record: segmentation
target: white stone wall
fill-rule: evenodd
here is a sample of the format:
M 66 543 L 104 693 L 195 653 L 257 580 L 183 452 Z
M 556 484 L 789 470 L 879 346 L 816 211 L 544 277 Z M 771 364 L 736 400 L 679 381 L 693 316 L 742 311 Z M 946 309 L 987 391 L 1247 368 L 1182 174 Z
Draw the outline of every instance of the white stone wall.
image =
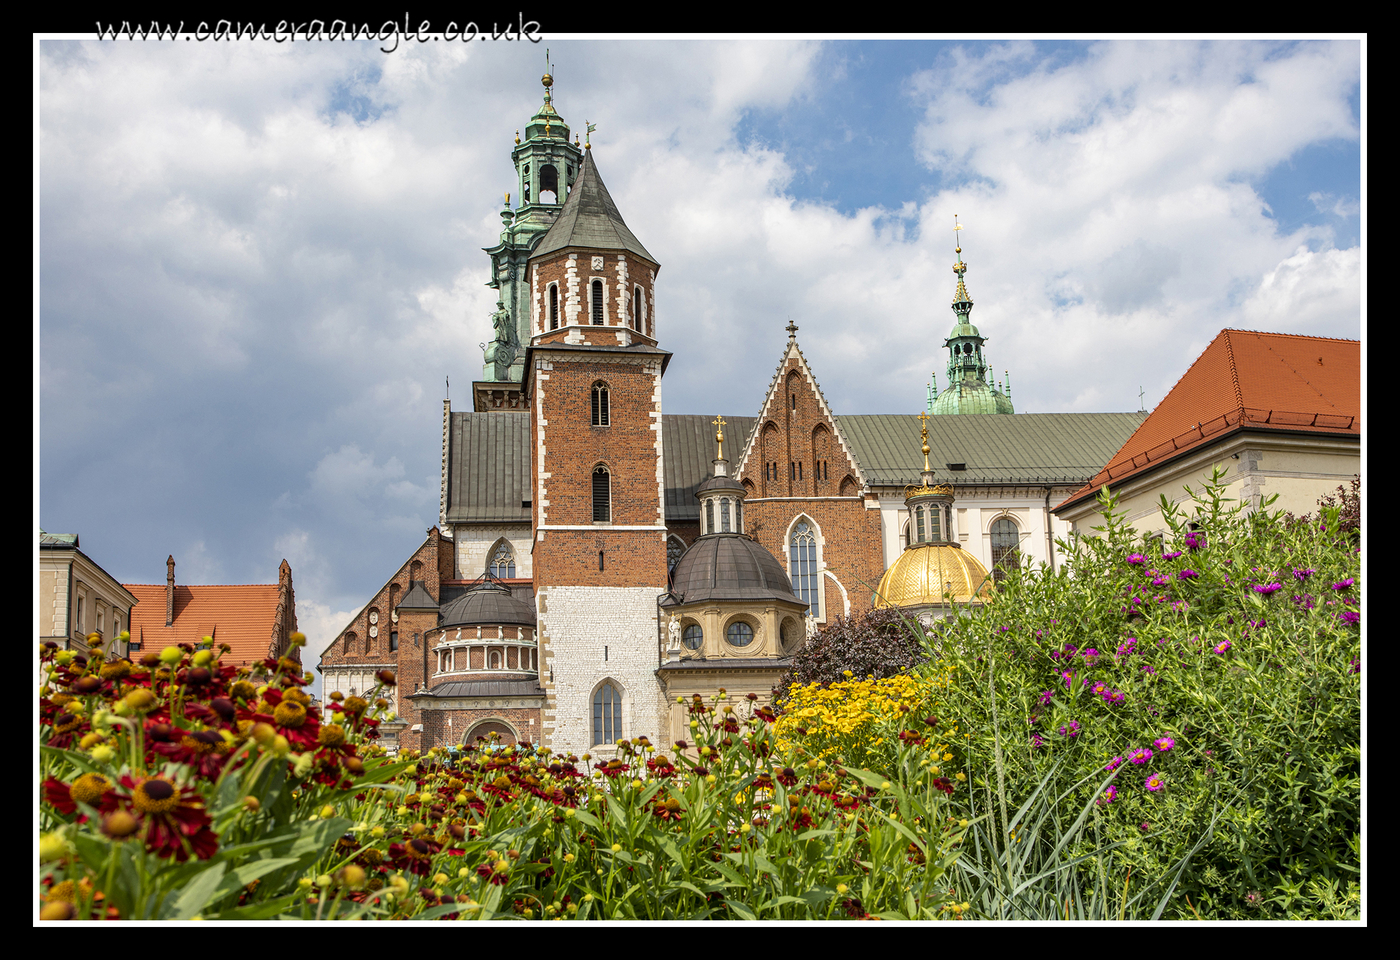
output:
M 457 578 L 471 580 L 482 576 L 492 555 L 496 544 L 502 538 L 508 539 L 514 553 L 516 578 L 532 578 L 531 536 L 529 523 L 512 524 L 458 525 L 453 528 L 453 537 L 455 545 L 455 574 Z
M 548 692 L 543 721 L 545 744 L 557 752 L 611 756 L 612 749 L 597 750 L 592 740 L 592 696 L 601 682 L 610 678 L 623 692 L 623 736 L 628 739 L 645 735 L 659 747 L 668 746 L 663 693 L 654 672 L 659 665 L 656 599 L 661 587 L 540 587 L 537 596 L 541 661 L 541 682 Z

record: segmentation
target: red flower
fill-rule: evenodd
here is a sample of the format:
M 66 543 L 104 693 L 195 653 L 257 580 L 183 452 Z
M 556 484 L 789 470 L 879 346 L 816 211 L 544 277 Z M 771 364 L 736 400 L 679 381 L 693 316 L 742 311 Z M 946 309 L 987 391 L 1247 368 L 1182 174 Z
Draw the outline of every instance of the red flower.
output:
M 116 809 L 117 799 L 112 782 L 107 778 L 97 773 L 87 773 L 76 778 L 72 784 L 66 784 L 54 778 L 47 778 L 42 784 L 45 801 L 61 813 L 70 814 L 77 810 L 76 802 L 80 801 L 104 814 Z M 85 815 L 78 822 L 86 820 Z
M 389 848 L 389 857 L 396 869 L 405 870 L 424 877 L 428 874 L 433 857 L 441 850 L 440 844 L 420 838 L 415 838 L 403 843 L 392 843 Z
M 162 857 L 174 857 L 182 863 L 193 854 L 197 859 L 207 859 L 218 851 L 218 839 L 209 827 L 211 820 L 197 791 L 191 788 L 181 788 L 165 777 L 134 779 L 129 775 L 123 775 L 121 783 L 130 793 L 117 797 L 139 823 L 138 832 L 150 851 Z

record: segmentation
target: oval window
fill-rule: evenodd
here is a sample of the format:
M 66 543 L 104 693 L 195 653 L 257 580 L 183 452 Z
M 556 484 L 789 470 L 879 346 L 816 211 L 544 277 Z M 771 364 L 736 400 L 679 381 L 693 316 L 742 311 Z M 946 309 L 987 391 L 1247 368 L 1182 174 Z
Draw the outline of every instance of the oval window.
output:
M 727 639 L 730 644 L 737 647 L 747 646 L 753 639 L 753 629 L 747 622 L 737 621 L 727 627 Z
M 700 648 L 703 640 L 703 631 L 700 625 L 696 624 L 691 624 L 684 628 L 682 636 L 683 645 L 688 649 L 695 650 Z

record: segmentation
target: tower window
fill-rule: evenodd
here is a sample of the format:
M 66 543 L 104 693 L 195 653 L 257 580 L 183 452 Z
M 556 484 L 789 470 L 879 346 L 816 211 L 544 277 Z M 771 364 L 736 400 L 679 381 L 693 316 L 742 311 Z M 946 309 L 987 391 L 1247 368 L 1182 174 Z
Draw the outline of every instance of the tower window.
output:
M 610 522 L 611 518 L 610 499 L 610 477 L 606 468 L 600 465 L 595 470 L 592 476 L 593 518 L 594 522 Z M 602 562 L 600 553 L 600 569 Z
M 623 735 L 621 720 L 621 694 L 610 682 L 605 682 L 597 691 L 593 698 L 593 740 L 595 744 L 612 744 Z
M 633 307 L 633 326 L 636 331 L 641 332 L 643 328 L 642 313 L 642 292 L 640 287 L 634 288 Z
M 683 554 L 685 550 L 685 544 L 678 538 L 673 536 L 667 539 L 667 559 L 668 573 L 672 570 Z
M 609 391 L 607 385 L 601 381 L 593 385 L 591 399 L 591 426 L 610 426 L 610 410 Z
M 551 284 L 549 287 L 549 312 L 550 330 L 558 329 L 559 323 L 558 284 Z
M 731 521 L 730 512 L 730 498 L 722 498 L 720 502 L 721 508 L 721 532 L 731 532 L 730 521 Z
M 546 165 L 540 168 L 540 202 L 553 204 L 558 202 L 558 178 L 556 168 L 551 165 Z
M 705 533 L 711 533 L 715 532 L 714 514 L 714 500 L 711 498 L 706 500 L 706 506 L 705 510 L 706 522 Z
M 594 280 L 591 286 L 592 295 L 591 312 L 592 325 L 603 325 L 604 321 L 603 283 L 599 280 Z

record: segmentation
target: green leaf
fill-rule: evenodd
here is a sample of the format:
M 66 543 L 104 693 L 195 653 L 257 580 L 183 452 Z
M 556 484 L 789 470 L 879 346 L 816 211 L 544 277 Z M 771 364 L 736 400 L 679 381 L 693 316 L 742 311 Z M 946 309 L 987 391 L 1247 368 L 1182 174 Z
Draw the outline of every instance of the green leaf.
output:
M 726 904 L 741 920 L 757 921 L 757 916 L 749 906 L 741 902 L 727 899 Z
M 225 863 L 216 863 L 197 875 L 194 880 L 187 885 L 173 903 L 167 903 L 162 913 L 162 919 L 175 920 L 187 920 L 199 915 L 205 908 L 219 886 L 227 866 Z
M 263 920 L 277 917 L 292 906 L 299 898 L 304 899 L 306 894 L 292 893 L 275 899 L 253 903 L 240 907 L 231 908 L 220 913 L 217 918 L 221 920 Z

